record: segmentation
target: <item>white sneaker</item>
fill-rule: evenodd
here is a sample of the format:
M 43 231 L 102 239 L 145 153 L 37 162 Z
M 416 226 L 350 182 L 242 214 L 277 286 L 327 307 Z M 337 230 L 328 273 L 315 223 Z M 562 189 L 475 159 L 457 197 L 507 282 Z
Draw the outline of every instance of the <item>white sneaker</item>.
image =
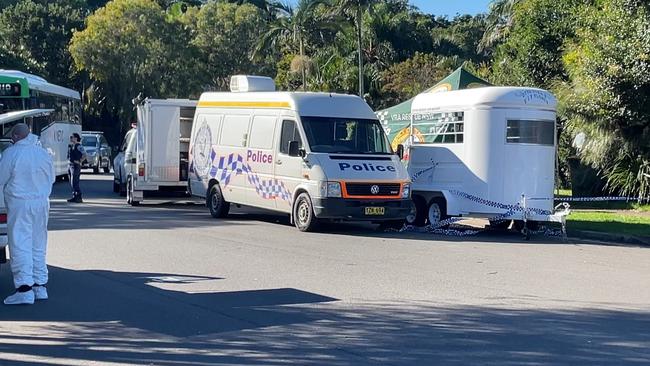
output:
M 48 298 L 48 294 L 47 290 L 45 286 L 34 286 L 33 285 L 32 290 L 35 296 L 35 300 L 47 300 Z
M 33 291 L 27 291 L 25 292 L 16 292 L 5 299 L 4 302 L 5 305 L 11 305 L 30 304 L 34 304 L 35 299 L 35 295 Z

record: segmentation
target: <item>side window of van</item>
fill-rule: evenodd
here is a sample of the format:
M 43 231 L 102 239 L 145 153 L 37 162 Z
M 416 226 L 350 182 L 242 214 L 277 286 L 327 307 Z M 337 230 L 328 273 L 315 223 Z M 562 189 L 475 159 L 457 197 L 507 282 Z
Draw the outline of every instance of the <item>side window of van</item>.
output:
M 238 147 L 243 147 L 246 145 L 247 133 L 249 129 L 250 117 L 246 115 L 226 115 L 223 122 L 222 135 L 221 134 L 220 144 L 227 146 Z
M 282 121 L 282 128 L 280 142 L 280 153 L 284 154 L 288 154 L 289 146 L 289 141 L 298 141 L 301 148 L 302 148 L 302 142 L 297 125 L 295 121 L 287 120 Z
M 273 137 L 274 137 L 276 117 L 270 116 L 255 116 L 253 119 L 251 130 L 249 134 L 250 137 L 249 142 L 249 147 L 253 148 L 270 150 L 273 145 Z

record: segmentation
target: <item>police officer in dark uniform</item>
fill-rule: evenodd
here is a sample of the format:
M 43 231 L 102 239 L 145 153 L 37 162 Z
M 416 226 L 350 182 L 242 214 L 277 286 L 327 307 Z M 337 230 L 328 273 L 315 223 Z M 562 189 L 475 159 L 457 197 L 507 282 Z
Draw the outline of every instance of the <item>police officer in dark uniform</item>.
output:
M 73 133 L 70 137 L 70 143 L 68 151 L 69 167 L 69 177 L 72 188 L 72 197 L 67 201 L 74 203 L 82 203 L 82 196 L 80 188 L 80 182 L 81 164 L 85 156 L 85 151 L 81 143 L 81 136 L 77 133 Z

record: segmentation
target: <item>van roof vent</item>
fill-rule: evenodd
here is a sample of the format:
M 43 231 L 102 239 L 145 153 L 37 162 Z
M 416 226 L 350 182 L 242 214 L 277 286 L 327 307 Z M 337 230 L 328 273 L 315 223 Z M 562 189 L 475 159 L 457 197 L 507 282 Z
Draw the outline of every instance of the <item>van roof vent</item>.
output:
M 272 78 L 268 77 L 259 76 L 241 75 L 235 75 L 231 77 L 230 88 L 231 92 L 270 92 L 275 91 L 275 84 Z

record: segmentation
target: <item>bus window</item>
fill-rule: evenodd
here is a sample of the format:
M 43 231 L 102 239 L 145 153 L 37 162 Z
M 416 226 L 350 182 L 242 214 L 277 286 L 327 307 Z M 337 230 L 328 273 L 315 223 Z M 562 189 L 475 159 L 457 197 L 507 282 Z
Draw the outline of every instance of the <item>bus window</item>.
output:
M 12 111 L 22 110 L 23 108 L 23 101 L 22 99 L 10 98 L 0 98 L 0 113 L 6 113 Z

